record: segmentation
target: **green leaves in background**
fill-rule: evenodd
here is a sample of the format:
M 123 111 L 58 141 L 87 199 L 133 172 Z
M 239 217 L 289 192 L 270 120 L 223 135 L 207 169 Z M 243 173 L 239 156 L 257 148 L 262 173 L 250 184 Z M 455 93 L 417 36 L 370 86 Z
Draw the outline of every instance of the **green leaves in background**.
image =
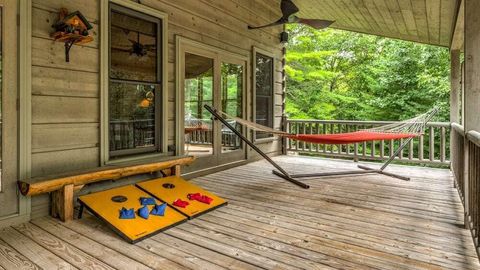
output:
M 335 119 L 358 120 L 398 120 L 410 118 L 426 111 L 436 105 L 441 106 L 441 112 L 435 121 L 448 121 L 449 109 L 449 93 L 450 89 L 449 78 L 450 70 L 448 49 L 403 41 L 331 29 L 324 31 L 318 31 L 299 25 L 289 25 L 290 41 L 287 48 L 287 84 L 286 111 L 291 119 Z

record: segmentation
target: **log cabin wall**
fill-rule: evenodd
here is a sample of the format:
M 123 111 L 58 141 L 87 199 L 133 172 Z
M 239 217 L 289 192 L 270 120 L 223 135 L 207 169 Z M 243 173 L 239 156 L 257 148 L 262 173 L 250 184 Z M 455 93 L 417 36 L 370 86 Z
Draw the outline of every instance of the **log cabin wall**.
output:
M 100 0 L 32 0 L 32 152 L 31 176 L 33 177 L 100 166 L 100 93 L 100 48 L 99 44 Z M 175 146 L 175 90 L 175 40 L 178 35 L 240 55 L 248 56 L 251 63 L 253 46 L 275 54 L 275 93 L 274 124 L 277 129 L 281 127 L 283 94 L 282 79 L 282 46 L 278 40 L 282 27 L 251 31 L 247 30 L 247 24 L 262 24 L 277 19 L 280 15 L 277 3 L 273 4 L 268 0 L 179 0 L 175 1 L 161 0 L 141 0 L 140 3 L 168 14 L 168 146 Z M 63 7 L 71 11 L 80 10 L 94 27 L 91 31 L 95 41 L 82 46 L 73 46 L 70 55 L 70 63 L 65 62 L 64 43 L 54 42 L 50 36 L 52 26 L 58 15 L 58 10 Z M 32 197 L 32 217 L 47 215 L 49 207 L 49 196 Z M 263 150 L 272 155 L 281 154 L 281 141 L 274 140 L 260 145 Z M 252 96 L 250 92 L 247 102 L 248 115 L 251 117 Z M 107 188 L 108 184 L 90 187 L 86 191 Z M 259 157 L 252 153 L 248 160 L 254 160 Z M 252 78 L 247 78 L 252 92 Z M 247 74 L 254 75 L 249 65 Z

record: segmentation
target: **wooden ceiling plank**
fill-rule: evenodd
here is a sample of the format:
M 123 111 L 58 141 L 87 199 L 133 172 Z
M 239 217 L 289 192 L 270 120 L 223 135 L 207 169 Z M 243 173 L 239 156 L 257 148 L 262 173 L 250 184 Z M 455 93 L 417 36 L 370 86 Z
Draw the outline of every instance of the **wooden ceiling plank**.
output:
M 440 44 L 440 0 L 426 0 L 426 6 L 428 23 L 429 27 L 430 37 L 430 41 L 435 44 Z
M 384 0 L 375 0 L 377 1 L 371 0 L 367 0 L 367 2 L 370 2 L 374 4 L 379 12 L 383 18 L 383 19 L 388 27 L 390 32 L 393 33 L 400 33 L 399 29 L 395 23 L 391 13 L 386 4 Z
M 360 29 L 359 25 L 356 21 L 351 19 L 348 15 L 344 13 L 344 10 L 339 8 L 334 2 L 327 0 L 314 0 L 318 3 L 323 3 L 322 7 L 323 6 L 324 6 L 334 14 L 336 22 L 332 26 L 336 28 L 347 29 Z
M 348 7 L 342 0 L 337 0 L 339 1 L 330 1 L 330 5 L 333 5 L 335 10 L 337 10 L 352 22 L 352 26 L 361 31 L 364 31 L 369 28 L 366 26 L 366 22 L 361 18 L 357 17 Z
M 347 0 L 339 0 L 334 2 L 336 3 L 334 4 L 338 5 L 341 10 L 348 16 L 349 16 L 352 21 L 358 26 L 361 26 L 359 27 L 362 31 L 366 31 L 371 28 L 370 26 L 365 20 L 359 13 L 360 12 L 354 12 L 353 8 L 351 7 L 351 3 Z
M 430 34 L 428 22 L 426 12 L 426 5 L 425 0 L 412 0 L 413 14 L 416 22 L 417 28 L 419 34 L 419 38 L 424 42 L 430 42 Z
M 449 46 L 450 44 L 452 34 L 454 25 L 455 14 L 457 5 L 457 1 L 453 0 L 442 0 L 440 15 L 441 16 L 440 33 L 440 44 L 444 45 L 445 46 Z
M 379 28 L 368 13 L 368 12 L 361 1 L 362 0 L 341 0 L 345 3 L 346 3 L 349 8 L 354 15 L 362 20 L 367 28 L 365 28 L 365 31 L 370 32 L 372 32 L 372 34 L 382 34 L 381 30 Z
M 398 0 L 398 4 L 399 4 L 403 19 L 407 28 L 409 35 L 415 36 L 417 40 L 418 38 L 418 33 L 416 24 L 415 19 L 413 13 L 413 8 L 411 4 L 410 0 Z
M 389 11 L 400 34 L 406 36 L 408 35 L 408 33 L 406 25 L 404 21 L 403 16 L 401 12 L 400 7 L 398 4 L 397 0 L 384 0 Z
M 464 14 L 465 16 L 464 11 L 465 0 L 461 1 L 461 2 L 453 34 L 451 44 L 451 50 L 458 50 L 463 51 L 464 49 Z
M 388 24 L 384 17 L 377 7 L 374 0 L 364 0 L 362 1 L 368 12 L 373 19 L 379 27 L 381 32 L 388 33 L 392 33 L 391 29 L 390 29 L 392 25 Z

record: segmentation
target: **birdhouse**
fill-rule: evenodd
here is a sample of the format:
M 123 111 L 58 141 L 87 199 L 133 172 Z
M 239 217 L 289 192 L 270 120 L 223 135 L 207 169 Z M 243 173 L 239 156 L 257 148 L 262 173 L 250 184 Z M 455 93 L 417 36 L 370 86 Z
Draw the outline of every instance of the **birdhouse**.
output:
M 52 27 L 56 30 L 51 36 L 57 41 L 65 43 L 66 62 L 69 62 L 69 53 L 71 48 L 73 44 L 84 44 L 93 41 L 93 37 L 90 37 L 89 30 L 93 28 L 91 24 L 87 20 L 78 10 L 70 14 L 67 9 L 63 8 L 59 11 L 59 16 L 57 21 Z

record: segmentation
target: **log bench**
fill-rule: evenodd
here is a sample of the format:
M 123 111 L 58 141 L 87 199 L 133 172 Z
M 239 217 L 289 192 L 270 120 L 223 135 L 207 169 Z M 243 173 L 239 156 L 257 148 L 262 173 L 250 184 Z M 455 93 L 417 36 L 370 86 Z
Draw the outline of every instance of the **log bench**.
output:
M 52 201 L 51 212 L 52 216 L 60 218 L 63 222 L 73 220 L 74 196 L 74 192 L 80 190 L 87 184 L 109 180 L 117 180 L 129 176 L 149 173 L 160 172 L 165 176 L 174 175 L 180 176 L 180 166 L 190 164 L 196 159 L 191 156 L 187 156 L 164 161 L 144 163 L 137 163 L 126 165 L 115 165 L 98 168 L 91 170 L 55 175 L 32 178 L 18 181 L 18 187 L 21 194 L 25 196 L 33 196 L 46 193 L 52 193 Z

